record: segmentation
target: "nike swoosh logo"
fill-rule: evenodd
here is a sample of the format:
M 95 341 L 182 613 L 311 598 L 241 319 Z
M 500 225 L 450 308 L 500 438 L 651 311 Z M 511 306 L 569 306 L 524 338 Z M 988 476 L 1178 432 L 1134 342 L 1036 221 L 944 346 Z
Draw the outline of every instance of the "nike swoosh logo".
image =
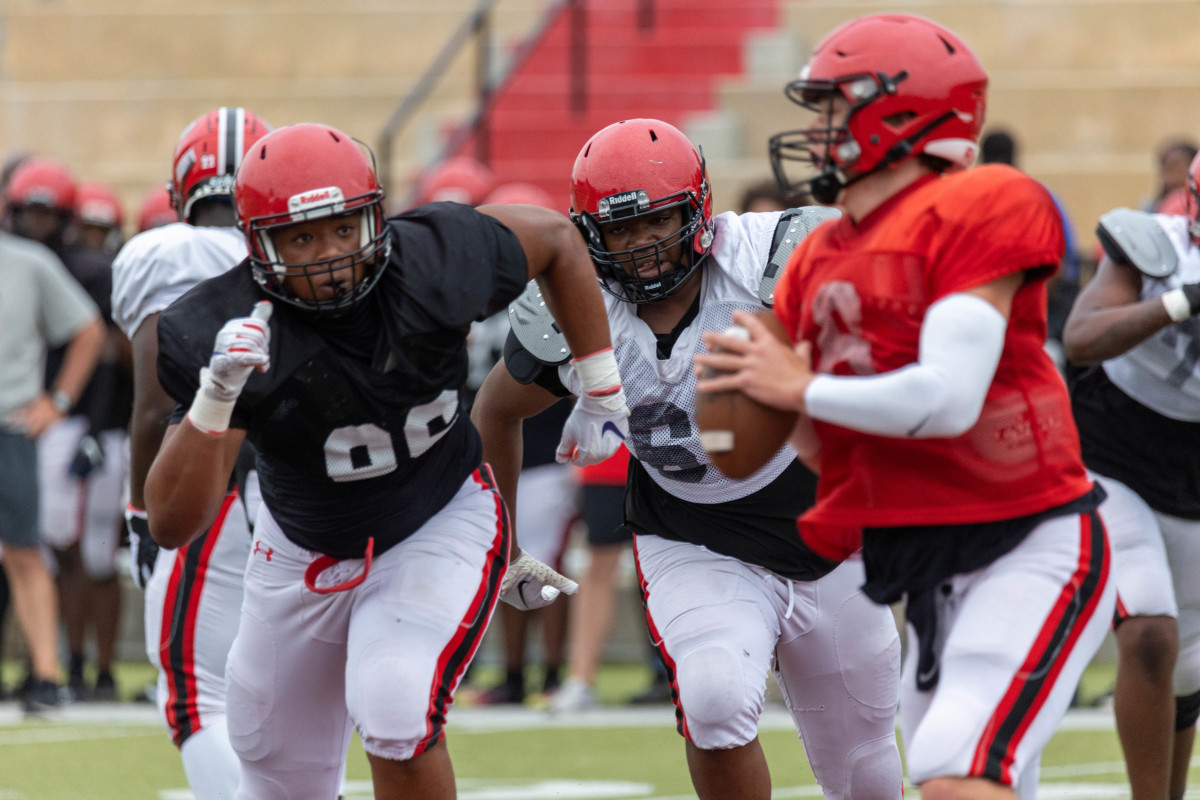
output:
M 625 437 L 617 426 L 612 421 L 606 421 L 602 427 L 601 431 L 602 435 L 606 432 L 610 431 L 623 441 L 624 441 Z

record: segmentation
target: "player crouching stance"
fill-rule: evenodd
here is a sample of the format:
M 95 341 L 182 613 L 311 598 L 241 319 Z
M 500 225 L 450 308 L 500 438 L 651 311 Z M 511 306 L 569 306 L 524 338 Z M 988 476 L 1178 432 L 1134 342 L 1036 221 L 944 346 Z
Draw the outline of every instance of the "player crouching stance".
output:
M 899 706 L 907 768 L 923 799 L 1035 797 L 1041 751 L 1065 712 L 1081 674 L 1103 639 L 1115 602 L 1108 543 L 1096 509 L 1103 495 L 1086 476 L 1064 384 L 1043 348 L 1046 329 L 1045 281 L 1059 262 L 1064 246 L 1060 218 L 1045 188 L 1010 167 L 989 166 L 942 176 L 941 172 L 971 164 L 984 117 L 986 73 L 955 34 L 927 20 L 904 15 L 873 15 L 835 29 L 819 46 L 787 94 L 818 114 L 806 129 L 772 139 L 778 175 L 787 155 L 817 167 L 811 190 L 820 202 L 838 202 L 846 214 L 822 226 L 798 246 L 777 290 L 775 313 L 798 346 L 790 350 L 754 319 L 737 317 L 752 333 L 751 342 L 713 334 L 708 345 L 734 352 L 698 357 L 696 365 L 735 373 L 700 383 L 700 391 L 739 389 L 762 403 L 808 414 L 821 448 L 817 504 L 801 518 L 801 532 L 812 547 L 831 556 L 862 546 L 869 596 L 881 603 L 905 598 L 910 635 Z
M 341 762 L 354 725 L 369 756 L 376 798 L 446 800 L 455 796 L 453 769 L 443 739 L 446 712 L 500 597 L 523 608 L 544 605 L 574 584 L 517 549 L 473 426 L 459 414 L 459 395 L 467 373 L 466 336 L 470 323 L 504 307 L 532 277 L 540 280 L 573 348 L 595 355 L 580 366 L 608 379 L 608 328 L 585 248 L 565 217 L 534 207 L 492 206 L 483 213 L 455 203 L 435 203 L 386 221 L 373 165 L 353 138 L 324 125 L 302 124 L 279 129 L 257 142 L 236 174 L 235 203 L 251 256 L 241 266 L 199 285 L 161 314 L 159 371 L 164 387 L 180 402 L 145 485 L 150 530 L 160 545 L 180 547 L 206 528 L 218 510 L 240 443 L 248 437 L 257 448 L 262 497 L 247 573 L 243 613 L 228 665 L 228 733 L 242 763 L 241 800 L 335 797 Z M 627 413 L 619 382 L 592 387 L 613 426 L 622 431 Z
M 632 119 L 603 128 L 583 146 L 572 173 L 572 210 L 603 283 L 616 357 L 631 409 L 625 520 L 634 534 L 635 554 L 651 634 L 666 666 L 693 785 L 701 800 L 769 800 L 772 782 L 757 734 L 768 670 L 774 671 L 826 799 L 835 800 L 899 800 L 902 774 L 893 728 L 899 677 L 899 642 L 892 615 L 861 594 L 862 562 L 853 559 L 842 564 L 817 556 L 797 537 L 793 519 L 811 503 L 813 478 L 786 446 L 746 480 L 730 480 L 715 467 L 700 442 L 691 359 L 702 348 L 701 331 L 727 328 L 732 311 L 763 309 L 791 245 L 836 211 L 813 208 L 712 218 L 707 176 L 697 150 L 679 130 L 659 120 Z M 513 325 L 505 355 L 483 384 L 472 413 L 505 496 L 513 498 L 520 465 L 521 421 L 566 396 L 587 391 L 533 285 L 509 310 Z M 605 419 L 596 417 L 592 429 L 602 440 Z M 610 436 L 608 454 L 619 444 Z

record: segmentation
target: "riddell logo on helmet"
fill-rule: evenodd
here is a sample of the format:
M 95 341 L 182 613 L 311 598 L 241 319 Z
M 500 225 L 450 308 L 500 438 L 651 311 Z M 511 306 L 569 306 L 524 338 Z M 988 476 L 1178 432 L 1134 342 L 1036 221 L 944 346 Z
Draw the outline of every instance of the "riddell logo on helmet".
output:
M 344 208 L 344 197 L 340 187 L 331 186 L 311 190 L 291 196 L 288 201 L 288 208 L 293 220 L 299 221 L 310 217 L 341 213 Z

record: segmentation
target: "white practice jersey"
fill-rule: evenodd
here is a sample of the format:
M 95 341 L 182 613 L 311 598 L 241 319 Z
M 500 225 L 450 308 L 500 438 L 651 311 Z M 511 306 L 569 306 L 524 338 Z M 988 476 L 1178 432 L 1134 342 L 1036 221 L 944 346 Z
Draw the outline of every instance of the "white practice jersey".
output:
M 1167 327 L 1121 355 L 1103 362 L 1103 368 L 1113 384 L 1143 405 L 1171 419 L 1188 422 L 1200 421 L 1200 317 L 1193 317 Z M 1188 219 L 1180 216 L 1154 215 L 1154 219 L 1168 235 L 1178 255 L 1178 268 L 1166 278 L 1154 279 L 1142 274 L 1142 299 L 1156 298 L 1185 284 L 1200 282 L 1200 250 L 1192 244 L 1188 234 Z
M 765 310 L 758 293 L 781 212 L 738 214 L 727 212 L 716 217 L 714 246 L 703 270 L 699 316 L 678 338 L 667 360 L 657 358 L 657 337 L 637 315 L 637 306 L 606 295 L 606 301 L 612 340 L 631 415 L 627 446 L 661 488 L 684 501 L 703 504 L 721 503 L 739 499 L 762 489 L 778 477 L 797 456 L 788 445 L 755 474 L 744 480 L 731 480 L 715 467 L 701 444 L 695 417 L 696 378 L 693 372 L 693 355 L 706 351 L 700 335 L 705 331 L 721 331 L 729 327 L 734 310 L 753 312 Z M 577 395 L 581 385 L 569 364 L 560 367 L 559 378 L 568 389 Z
M 198 283 L 226 272 L 246 258 L 247 250 L 243 233 L 235 227 L 198 227 L 183 223 L 175 223 L 145 231 L 133 237 L 122 247 L 113 264 L 112 314 L 115 322 L 130 339 L 147 317 L 160 312 Z

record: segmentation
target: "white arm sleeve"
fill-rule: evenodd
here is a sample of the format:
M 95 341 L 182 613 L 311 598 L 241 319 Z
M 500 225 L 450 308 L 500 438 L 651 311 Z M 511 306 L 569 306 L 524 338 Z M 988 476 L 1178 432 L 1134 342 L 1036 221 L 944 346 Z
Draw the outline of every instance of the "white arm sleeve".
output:
M 921 326 L 918 362 L 885 374 L 869 376 L 816 376 L 804 395 L 808 414 L 815 419 L 876 435 L 909 438 L 957 437 L 971 428 L 977 421 L 1002 353 L 1007 324 L 1005 317 L 991 304 L 977 295 L 958 293 L 942 298 L 930 307 Z

